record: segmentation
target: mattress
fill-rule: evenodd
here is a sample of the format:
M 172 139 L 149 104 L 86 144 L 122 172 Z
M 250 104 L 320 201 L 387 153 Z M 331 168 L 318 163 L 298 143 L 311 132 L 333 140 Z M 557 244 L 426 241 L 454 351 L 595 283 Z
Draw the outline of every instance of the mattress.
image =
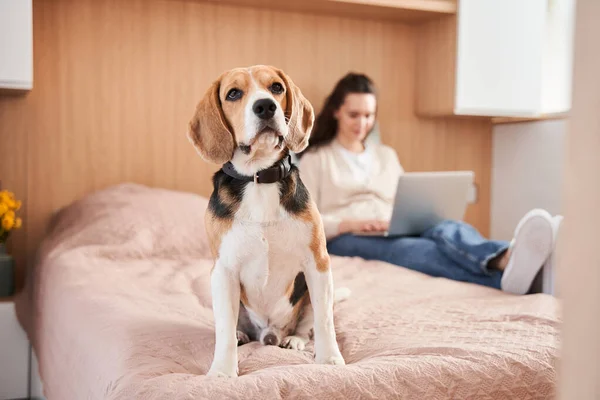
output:
M 202 220 L 208 199 L 197 195 L 131 184 L 121 184 L 97 191 L 64 208 L 53 219 L 23 293 L 17 300 L 17 312 L 39 358 L 39 369 L 47 400 L 118 399 L 295 399 L 553 399 L 556 389 L 560 318 L 560 302 L 548 295 L 513 296 L 490 288 L 428 276 L 393 265 L 356 258 L 331 257 L 335 286 L 351 288 L 351 298 L 335 306 L 334 318 L 339 345 L 347 366 L 315 365 L 312 340 L 303 352 L 252 343 L 239 347 L 239 378 L 206 377 L 213 356 L 214 334 L 209 282 L 212 263 Z

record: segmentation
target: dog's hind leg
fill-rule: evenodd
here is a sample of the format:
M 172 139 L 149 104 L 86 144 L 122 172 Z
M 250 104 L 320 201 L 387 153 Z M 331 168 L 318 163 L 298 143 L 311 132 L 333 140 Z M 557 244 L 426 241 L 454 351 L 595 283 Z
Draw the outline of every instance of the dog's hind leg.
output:
M 290 335 L 284 338 L 280 346 L 284 348 L 303 350 L 308 342 L 313 338 L 314 330 L 313 332 L 314 323 L 313 310 L 309 303 L 304 309 L 302 317 L 298 323 L 293 335 Z M 350 297 L 351 293 L 350 289 L 346 288 L 337 288 L 334 293 L 334 304 L 345 301 L 346 299 Z
M 304 308 L 302 316 L 293 334 L 284 338 L 281 343 L 280 347 L 302 351 L 310 339 L 312 329 L 314 324 L 313 311 L 309 302 Z
M 236 335 L 238 342 L 238 347 L 245 344 L 249 343 L 251 341 L 249 337 L 245 332 L 238 330 L 237 329 Z
M 252 322 L 249 317 L 248 311 L 242 303 L 240 303 L 239 315 L 238 317 L 237 330 L 236 334 L 239 346 L 249 343 L 249 342 L 258 340 L 257 337 L 257 329 Z

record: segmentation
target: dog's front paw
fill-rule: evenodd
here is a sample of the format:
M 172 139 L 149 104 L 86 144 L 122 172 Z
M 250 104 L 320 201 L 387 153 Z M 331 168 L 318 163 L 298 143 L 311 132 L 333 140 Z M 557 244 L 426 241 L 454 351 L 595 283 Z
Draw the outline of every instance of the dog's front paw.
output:
M 213 364 L 207 374 L 207 376 L 214 377 L 226 378 L 229 377 L 237 377 L 238 375 L 237 368 L 233 368 L 225 366 L 217 366 Z
M 298 336 L 287 336 L 282 342 L 280 346 L 284 348 L 292 349 L 300 351 L 304 350 L 307 342 L 308 341 L 303 338 Z
M 315 360 L 318 364 L 339 365 L 345 365 L 345 361 L 341 354 L 339 354 L 335 355 L 317 356 Z

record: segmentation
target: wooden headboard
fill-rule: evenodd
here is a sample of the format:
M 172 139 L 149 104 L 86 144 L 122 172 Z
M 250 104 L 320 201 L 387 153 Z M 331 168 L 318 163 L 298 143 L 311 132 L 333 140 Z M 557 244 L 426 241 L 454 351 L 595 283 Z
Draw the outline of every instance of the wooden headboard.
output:
M 285 69 L 318 111 L 326 95 L 341 76 L 350 70 L 365 72 L 373 78 L 380 90 L 380 128 L 383 142 L 395 148 L 404 167 L 407 171 L 466 169 L 475 170 L 479 191 L 478 202 L 469 207 L 466 219 L 487 235 L 489 228 L 491 121 L 482 119 L 426 119 L 415 116 L 415 99 L 418 27 L 400 22 L 317 15 L 187 0 L 34 0 L 34 88 L 24 96 L 0 96 L 0 176 L 4 185 L 24 200 L 23 216 L 25 227 L 14 235 L 10 248 L 17 258 L 17 287 L 21 286 L 27 261 L 31 260 L 52 212 L 86 194 L 109 185 L 128 181 L 207 195 L 211 192 L 210 177 L 216 167 L 202 162 L 186 138 L 187 126 L 197 103 L 207 87 L 223 71 L 233 67 L 257 64 L 272 64 Z

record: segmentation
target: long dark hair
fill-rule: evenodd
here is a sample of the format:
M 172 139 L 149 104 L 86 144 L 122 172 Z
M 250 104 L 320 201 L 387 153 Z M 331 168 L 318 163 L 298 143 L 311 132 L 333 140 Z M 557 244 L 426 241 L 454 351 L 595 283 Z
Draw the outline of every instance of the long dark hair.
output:
M 327 98 L 321 111 L 316 117 L 314 126 L 311 133 L 308 146 L 303 153 L 297 154 L 300 158 L 304 153 L 330 143 L 335 137 L 337 133 L 338 125 L 337 119 L 333 115 L 339 109 L 344 102 L 347 95 L 355 93 L 364 94 L 377 94 L 375 87 L 371 79 L 367 75 L 352 72 L 347 74 L 337 82 L 333 90 Z

